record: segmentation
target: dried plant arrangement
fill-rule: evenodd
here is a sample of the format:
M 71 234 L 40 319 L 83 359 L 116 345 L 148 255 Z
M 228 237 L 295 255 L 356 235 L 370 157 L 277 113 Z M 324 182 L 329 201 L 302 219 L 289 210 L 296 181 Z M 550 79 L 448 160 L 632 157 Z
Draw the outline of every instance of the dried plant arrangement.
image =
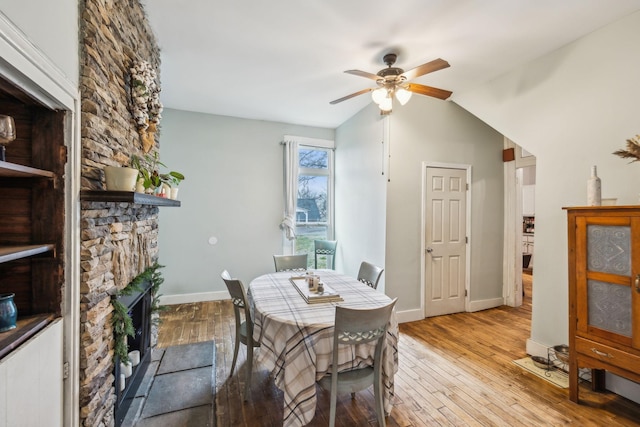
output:
M 626 149 L 621 149 L 613 152 L 613 154 L 626 159 L 631 159 L 630 163 L 640 161 L 640 135 L 636 135 L 636 136 L 627 140 Z

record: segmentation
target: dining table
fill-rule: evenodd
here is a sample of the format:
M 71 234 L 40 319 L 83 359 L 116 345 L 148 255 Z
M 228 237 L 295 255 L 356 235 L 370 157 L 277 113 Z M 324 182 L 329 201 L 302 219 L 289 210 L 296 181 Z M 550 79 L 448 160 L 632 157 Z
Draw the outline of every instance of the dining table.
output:
M 390 303 L 392 299 L 380 291 L 372 288 L 352 277 L 330 270 L 317 270 L 313 272 L 327 287 L 339 295 L 340 300 L 308 303 L 293 282 L 305 273 L 287 271 L 264 274 L 251 281 L 247 293 L 254 324 L 254 340 L 260 343 L 260 349 L 257 353 L 257 364 L 271 372 L 276 385 L 284 394 L 283 426 L 303 426 L 311 422 L 315 414 L 317 398 L 316 393 L 316 382 L 332 371 L 332 355 L 336 305 L 359 309 L 376 308 Z M 398 369 L 398 324 L 394 308 L 390 318 L 382 355 L 382 366 L 383 400 L 385 413 L 391 413 L 394 394 L 394 376 Z M 339 371 L 347 371 L 373 365 L 375 342 L 353 346 L 339 346 Z

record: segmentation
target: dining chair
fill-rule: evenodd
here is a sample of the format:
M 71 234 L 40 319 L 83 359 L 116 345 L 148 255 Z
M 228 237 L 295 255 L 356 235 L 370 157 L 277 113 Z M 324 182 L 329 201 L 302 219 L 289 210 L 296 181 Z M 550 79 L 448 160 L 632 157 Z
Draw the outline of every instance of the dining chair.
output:
M 307 270 L 308 254 L 301 254 L 297 255 L 273 255 L 275 267 L 276 272 L 283 271 L 303 271 Z
M 231 277 L 226 269 L 220 274 L 226 285 L 232 300 L 235 316 L 235 336 L 234 351 L 231 369 L 229 377 L 232 377 L 237 360 L 240 342 L 247 346 L 247 358 L 246 365 L 247 371 L 244 398 L 245 402 L 248 398 L 251 382 L 253 358 L 253 348 L 260 347 L 260 343 L 253 341 L 253 323 L 244 286 L 240 280 Z M 241 311 L 244 311 L 244 321 L 242 321 Z
M 360 266 L 357 278 L 360 281 L 377 290 L 378 283 L 384 270 L 384 269 L 377 266 L 373 264 L 363 261 Z
M 323 240 L 314 240 L 314 254 L 315 258 L 314 267 L 316 270 L 318 267 L 318 256 L 325 256 L 327 268 L 334 269 L 334 261 L 337 245 L 337 241 Z M 329 263 L 329 255 L 331 258 L 331 263 Z
M 338 371 L 338 352 L 339 345 L 359 345 L 374 341 L 376 342 L 373 362 L 373 366 L 341 372 L 334 372 L 321 378 L 318 382 L 323 389 L 330 391 L 330 427 L 335 427 L 337 395 L 343 393 L 350 392 L 353 400 L 356 392 L 363 390 L 373 385 L 376 410 L 379 426 L 383 427 L 386 425 L 383 405 L 382 370 L 382 351 L 387 333 L 387 326 L 397 297 L 387 305 L 371 309 L 353 309 L 340 306 L 336 306 L 334 335 L 331 367 L 332 371 Z

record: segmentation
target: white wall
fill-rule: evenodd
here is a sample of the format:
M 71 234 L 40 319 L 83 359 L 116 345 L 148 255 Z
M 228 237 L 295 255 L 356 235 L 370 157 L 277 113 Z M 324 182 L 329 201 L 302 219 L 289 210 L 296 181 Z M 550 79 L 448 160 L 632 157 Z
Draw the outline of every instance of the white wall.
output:
M 283 213 L 283 150 L 281 144 L 284 134 L 334 140 L 334 130 L 314 128 L 271 122 L 235 118 L 167 109 L 162 116 L 160 146 L 161 158 L 169 169 L 183 172 L 186 178 L 180 185 L 179 196 L 182 206 L 160 208 L 159 262 L 166 267 L 162 270 L 165 281 L 161 292 L 165 296 L 227 291 L 219 275 L 225 269 L 248 285 L 251 280 L 260 275 L 274 270 L 272 255 L 282 253 L 282 234 L 279 226 Z M 207 242 L 213 235 L 218 243 L 212 246 Z
M 336 235 L 339 247 L 336 257 L 336 269 L 350 276 L 356 276 L 361 262 L 366 261 L 385 268 L 386 194 L 386 183 L 385 164 L 384 123 L 373 105 L 369 105 L 336 130 L 336 180 L 335 184 L 336 212 Z M 385 286 L 385 273 L 377 288 L 384 292 Z
M 27 39 L 54 63 L 58 66 L 68 80 L 77 86 L 79 79 L 79 55 L 78 0 L 31 0 L 27 1 L 5 0 L 0 0 L 0 10 L 2 14 L 25 34 Z
M 383 136 L 383 125 L 375 106 L 370 105 L 340 127 L 336 133 L 337 193 L 337 213 L 338 231 L 345 263 L 345 273 L 354 274 L 347 269 L 359 263 L 363 252 L 384 262 L 386 294 L 399 298 L 397 306 L 399 311 L 419 310 L 421 306 L 421 245 L 422 161 L 472 164 L 473 168 L 471 190 L 473 195 L 471 212 L 472 220 L 471 300 L 502 299 L 502 196 L 503 188 L 502 165 L 502 136 L 453 103 L 417 96 L 406 105 L 397 108 L 388 119 L 391 154 L 389 168 L 381 175 L 383 161 L 381 148 Z M 386 201 L 381 199 L 386 192 Z
M 623 19 L 505 75 L 472 92 L 457 95 L 454 101 L 536 156 L 536 242 L 534 255 L 536 262 L 533 290 L 533 306 L 531 340 L 545 346 L 568 342 L 568 284 L 566 215 L 562 207 L 586 204 L 586 185 L 591 165 L 597 165 L 602 182 L 602 197 L 618 197 L 618 204 L 638 205 L 640 167 L 610 154 L 625 145 L 625 140 L 640 132 L 638 101 L 640 97 L 640 58 L 637 47 L 640 42 L 640 12 Z

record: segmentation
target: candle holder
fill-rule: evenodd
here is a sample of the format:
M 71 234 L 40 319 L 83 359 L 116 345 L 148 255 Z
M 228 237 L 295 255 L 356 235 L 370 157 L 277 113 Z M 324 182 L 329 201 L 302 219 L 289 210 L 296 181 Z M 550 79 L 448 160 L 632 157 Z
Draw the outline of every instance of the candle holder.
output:
M 5 115 L 0 115 L 0 160 L 5 161 L 6 159 L 5 155 L 6 151 L 5 146 L 16 139 L 15 123 L 13 117 Z

